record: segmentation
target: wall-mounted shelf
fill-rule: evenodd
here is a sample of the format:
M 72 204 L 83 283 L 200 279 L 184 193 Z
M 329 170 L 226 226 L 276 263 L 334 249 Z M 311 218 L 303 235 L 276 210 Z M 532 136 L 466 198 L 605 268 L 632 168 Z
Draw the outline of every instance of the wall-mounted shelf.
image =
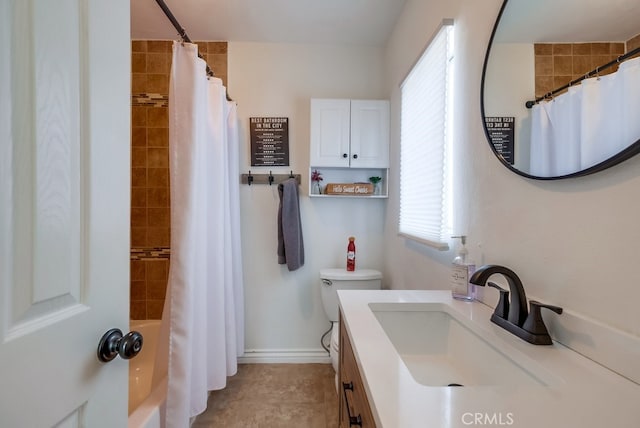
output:
M 317 169 L 322 175 L 321 184 L 323 188 L 330 183 L 343 184 L 370 183 L 370 177 L 382 177 L 379 194 L 368 195 L 344 194 L 323 194 L 312 193 L 313 182 L 309 180 L 308 194 L 312 198 L 342 198 L 381 199 L 388 198 L 389 144 L 389 100 L 381 100 L 316 99 L 311 99 L 310 134 L 310 162 L 309 179 L 312 171 Z
M 381 195 L 359 196 L 337 195 L 314 194 L 310 194 L 309 197 L 314 199 L 319 198 L 317 199 L 327 198 L 350 199 L 388 199 L 388 195 Z
M 380 184 L 380 194 L 356 196 L 354 195 L 336 195 L 318 194 L 312 193 L 312 188 L 313 184 L 309 178 L 308 194 L 310 198 L 346 198 L 369 199 L 384 199 L 388 198 L 388 168 L 374 168 L 370 169 L 356 168 L 342 168 L 320 167 L 311 166 L 309 170 L 309 177 L 311 177 L 311 171 L 318 170 L 321 174 L 323 179 L 321 183 L 323 191 L 327 183 L 369 183 L 369 177 L 376 176 L 382 177 Z

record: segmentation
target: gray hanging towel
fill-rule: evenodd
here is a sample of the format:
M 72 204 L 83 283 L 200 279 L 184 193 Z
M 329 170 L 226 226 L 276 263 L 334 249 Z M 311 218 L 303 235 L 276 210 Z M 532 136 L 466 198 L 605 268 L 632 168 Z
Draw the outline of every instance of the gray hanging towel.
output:
M 299 207 L 298 184 L 295 178 L 291 178 L 278 185 L 278 191 L 280 200 L 277 219 L 278 235 L 278 241 L 277 252 L 279 264 L 287 264 L 288 270 L 293 271 L 304 265 L 304 250 L 301 221 Z

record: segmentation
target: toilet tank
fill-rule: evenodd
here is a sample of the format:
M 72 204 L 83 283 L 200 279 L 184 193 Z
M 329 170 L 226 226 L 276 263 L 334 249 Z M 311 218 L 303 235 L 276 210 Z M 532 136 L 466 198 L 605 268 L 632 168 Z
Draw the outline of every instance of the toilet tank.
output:
M 331 268 L 320 270 L 320 278 L 321 294 L 324 310 L 330 321 L 337 322 L 339 318 L 338 315 L 339 302 L 338 301 L 337 290 L 349 289 L 358 290 L 368 290 L 381 289 L 381 283 L 382 275 L 379 271 L 371 269 L 361 269 L 350 272 L 339 268 Z

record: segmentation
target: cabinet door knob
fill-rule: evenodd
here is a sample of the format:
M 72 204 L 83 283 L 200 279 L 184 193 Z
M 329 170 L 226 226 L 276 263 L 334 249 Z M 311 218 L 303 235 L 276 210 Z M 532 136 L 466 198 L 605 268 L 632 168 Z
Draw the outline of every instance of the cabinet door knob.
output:
M 345 152 L 343 155 L 343 158 L 347 158 L 348 156 L 347 152 L 346 154 Z
M 353 156 L 353 159 L 357 159 L 358 157 L 357 153 L 356 155 L 355 153 Z

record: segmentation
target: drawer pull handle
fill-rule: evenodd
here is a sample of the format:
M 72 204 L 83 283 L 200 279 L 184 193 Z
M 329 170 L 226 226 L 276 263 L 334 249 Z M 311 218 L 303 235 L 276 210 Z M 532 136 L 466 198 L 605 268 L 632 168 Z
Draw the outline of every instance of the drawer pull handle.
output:
M 352 416 L 348 399 L 347 394 L 347 390 L 353 391 L 353 382 L 342 382 L 344 398 L 346 405 L 349 422 L 349 426 L 362 426 L 362 419 L 360 413 L 356 416 Z

